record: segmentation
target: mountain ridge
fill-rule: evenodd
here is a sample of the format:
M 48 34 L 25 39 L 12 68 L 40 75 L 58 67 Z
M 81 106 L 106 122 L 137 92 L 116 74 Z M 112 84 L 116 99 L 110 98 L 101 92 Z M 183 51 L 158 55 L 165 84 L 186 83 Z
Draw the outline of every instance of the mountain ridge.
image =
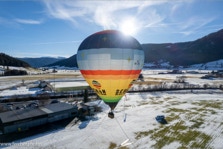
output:
M 170 63 L 170 65 L 177 66 L 186 66 L 196 64 L 206 63 L 212 61 L 223 59 L 223 29 L 218 31 L 207 35 L 203 37 L 193 41 L 173 43 L 145 43 L 141 45 L 145 53 L 145 63 L 149 63 L 153 62 L 156 63 L 160 61 L 165 61 Z M 62 66 L 67 67 L 77 67 L 76 54 L 75 54 L 67 58 L 62 57 L 58 58 L 43 57 L 39 58 L 16 58 L 22 61 L 17 62 L 19 63 L 24 62 L 23 66 L 42 67 Z M 18 60 L 10 59 L 12 60 L 7 59 L 7 64 L 1 57 L 0 65 L 8 65 L 8 64 L 17 66 L 16 61 Z
M 29 64 L 23 61 L 8 55 L 4 53 L 0 53 L 0 65 L 5 66 L 9 66 L 24 67 L 31 67 Z
M 142 44 L 145 54 L 145 58 L 146 62 L 151 61 L 159 61 L 160 59 L 171 62 L 170 63 L 170 64 L 175 65 L 182 65 L 182 66 L 195 64 L 198 63 L 203 63 L 220 59 L 223 59 L 223 29 L 217 32 L 213 33 L 212 33 L 194 41 L 187 42 L 173 43 L 153 44 Z
M 171 65 L 178 66 L 186 66 L 195 64 L 204 63 L 221 59 L 223 59 L 223 29 L 222 29 L 218 31 L 207 35 L 203 37 L 193 41 L 184 42 L 172 43 L 155 43 L 141 44 L 143 49 L 145 53 L 145 62 L 148 63 L 153 62 L 157 62 L 161 60 L 170 62 Z M 76 56 L 76 54 L 72 56 L 67 61 L 71 62 L 68 67 L 77 67 Z M 56 65 L 61 66 L 68 66 L 68 65 L 63 65 L 67 63 L 65 58 L 62 63 L 59 61 L 56 63 L 51 64 L 50 66 Z
M 55 63 L 61 60 L 66 59 L 65 57 L 56 57 L 58 58 L 50 57 L 45 57 L 33 58 L 26 57 L 22 58 L 17 58 L 19 59 L 26 62 L 32 66 L 33 67 L 43 67 L 49 65 L 53 63 Z

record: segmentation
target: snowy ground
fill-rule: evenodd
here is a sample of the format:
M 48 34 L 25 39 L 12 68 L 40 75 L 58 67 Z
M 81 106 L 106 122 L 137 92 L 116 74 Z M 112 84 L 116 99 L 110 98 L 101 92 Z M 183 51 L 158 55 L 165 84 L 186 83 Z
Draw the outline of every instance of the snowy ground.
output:
M 38 135 L 20 140 L 14 142 L 14 145 L 8 148 L 23 148 L 24 146 L 32 148 L 51 148 L 86 149 L 91 148 L 96 149 L 117 148 L 121 147 L 121 144 L 126 145 L 126 148 L 138 149 L 157 148 L 163 148 L 167 149 L 178 148 L 214 148 L 219 149 L 223 147 L 223 115 L 223 103 L 222 94 L 194 94 L 190 93 L 186 94 L 176 94 L 164 92 L 156 92 L 152 93 L 143 93 L 127 94 L 119 103 L 115 110 L 115 118 L 111 119 L 107 117 L 108 107 L 102 102 L 96 101 L 104 108 L 104 112 L 98 114 L 93 117 L 90 117 L 88 121 L 81 122 L 75 125 L 71 124 L 66 127 L 66 128 Z M 165 115 L 168 124 L 164 125 L 157 123 L 155 117 L 160 114 Z M 128 139 L 130 140 L 124 143 Z
M 55 88 L 71 87 L 73 87 L 77 86 L 75 87 L 80 86 L 89 86 L 87 82 L 83 79 L 82 80 L 76 81 L 70 81 L 66 82 L 62 81 L 53 82 L 51 83 L 53 87 L 55 84 Z

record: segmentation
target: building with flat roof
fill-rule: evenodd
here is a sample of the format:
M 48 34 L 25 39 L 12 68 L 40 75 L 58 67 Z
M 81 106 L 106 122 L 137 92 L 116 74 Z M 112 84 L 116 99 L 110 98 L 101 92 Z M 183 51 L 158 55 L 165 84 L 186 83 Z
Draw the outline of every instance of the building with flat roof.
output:
M 66 103 L 64 103 L 58 102 L 60 103 L 55 103 L 40 107 L 28 107 L 24 109 L 21 109 L 9 111 L 1 113 L 0 114 L 0 132 L 1 130 L 3 134 L 28 130 L 30 128 L 48 123 L 49 123 L 65 119 L 70 118 L 77 116 L 78 111 L 76 106 L 71 105 Z

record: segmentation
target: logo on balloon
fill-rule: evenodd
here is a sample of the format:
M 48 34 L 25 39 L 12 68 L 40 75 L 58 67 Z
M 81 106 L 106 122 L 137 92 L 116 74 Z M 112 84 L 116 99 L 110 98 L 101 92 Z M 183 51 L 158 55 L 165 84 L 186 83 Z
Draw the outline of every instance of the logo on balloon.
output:
M 92 83 L 95 88 L 100 89 L 101 87 L 101 85 L 98 81 L 94 80 L 93 79 Z

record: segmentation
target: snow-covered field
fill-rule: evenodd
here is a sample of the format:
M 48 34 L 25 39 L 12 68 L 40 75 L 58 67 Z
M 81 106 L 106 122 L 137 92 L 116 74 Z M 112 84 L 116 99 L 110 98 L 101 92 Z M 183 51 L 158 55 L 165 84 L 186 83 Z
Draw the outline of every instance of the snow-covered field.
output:
M 73 125 L 68 125 L 66 128 L 34 136 L 20 140 L 14 142 L 14 145 L 8 148 L 22 148 L 25 146 L 29 148 L 49 148 L 86 149 L 90 148 L 95 149 L 118 148 L 130 148 L 134 149 L 161 148 L 169 149 L 178 148 L 214 148 L 219 149 L 223 147 L 223 103 L 222 94 L 194 94 L 190 93 L 186 94 L 176 94 L 169 92 L 154 92 L 152 93 L 138 93 L 132 94 L 128 93 L 119 103 L 115 110 L 115 118 L 111 119 L 107 117 L 108 107 L 103 102 L 95 101 L 104 109 L 102 113 L 99 113 L 92 117 L 89 117 L 89 120 Z M 165 115 L 168 124 L 164 125 L 159 123 L 154 119 L 158 115 Z
M 102 107 L 103 111 L 91 117 L 89 117 L 87 121 L 80 122 L 76 124 L 71 123 L 65 128 L 52 131 L 15 141 L 7 148 L 49 148 L 84 149 L 89 149 L 87 148 L 98 149 L 127 148 L 134 149 L 163 148 L 163 149 L 184 148 L 214 148 L 219 149 L 223 148 L 223 97 L 223 90 L 212 91 L 208 90 L 203 92 L 194 90 L 196 91 L 153 92 L 143 93 L 127 93 L 125 97 L 124 96 L 115 109 L 115 118 L 111 119 L 106 116 L 110 108 L 101 101 L 95 101 L 95 103 Z M 219 79 L 212 80 L 208 79 L 199 79 L 204 74 L 157 74 L 162 70 L 156 70 L 152 71 L 148 70 L 143 70 L 142 73 L 144 76 L 145 81 L 153 80 L 160 81 L 166 80 L 170 82 L 176 79 L 177 76 L 186 76 L 186 82 L 193 84 L 197 84 L 201 85 L 206 84 L 218 85 L 223 84 L 223 80 Z M 81 76 L 77 76 L 75 80 L 70 82 L 63 79 L 55 81 L 50 80 L 57 87 L 69 87 L 77 85 L 80 86 L 86 85 Z M 165 115 L 168 124 L 164 125 L 159 123 L 154 119 L 158 115 Z M 17 89 L 16 95 L 19 92 L 26 92 L 26 88 L 22 87 Z M 5 96 L 4 91 L 0 91 L 0 95 Z M 13 94 L 13 91 L 9 94 Z

